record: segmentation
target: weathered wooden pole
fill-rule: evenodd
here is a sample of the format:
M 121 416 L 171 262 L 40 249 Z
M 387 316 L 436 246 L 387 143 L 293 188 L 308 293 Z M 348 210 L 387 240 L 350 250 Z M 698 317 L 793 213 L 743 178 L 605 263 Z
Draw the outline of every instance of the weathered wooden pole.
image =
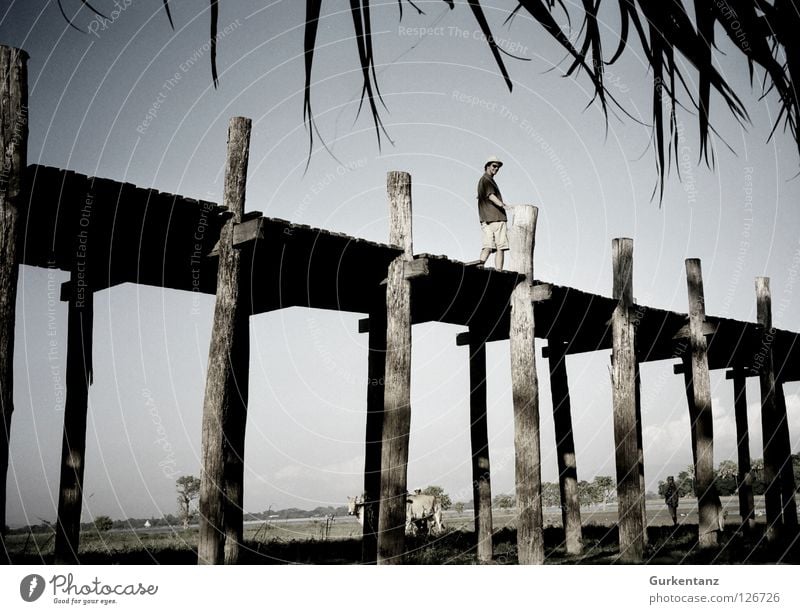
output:
M 780 477 L 781 481 L 781 496 L 783 520 L 783 526 L 788 536 L 793 536 L 797 534 L 798 524 L 796 496 L 797 489 L 795 480 L 791 449 L 791 440 L 789 432 L 787 412 L 783 384 L 776 376 L 775 385 L 775 396 L 778 413 L 778 420 L 777 431 L 779 454 L 781 461 Z
M 9 463 L 9 445 L 13 404 L 13 369 L 15 313 L 19 264 L 18 247 L 18 231 L 19 211 L 26 205 L 23 178 L 27 162 L 28 114 L 27 55 L 24 51 L 0 45 L 0 156 L 0 239 L 0 418 L 2 422 L 0 430 L 0 556 L 4 562 L 8 562 L 7 550 L 4 545 L 4 532 L 6 524 L 6 482 Z
M 689 335 L 693 397 L 690 404 L 696 417 L 695 428 L 696 453 L 695 472 L 695 490 L 698 498 L 699 516 L 699 545 L 702 548 L 718 546 L 719 516 L 721 510 L 714 480 L 713 449 L 713 430 L 712 407 L 707 352 L 707 341 L 705 335 L 705 305 L 701 265 L 699 259 L 685 259 L 689 308 Z
M 248 293 L 245 288 L 240 287 L 239 306 L 240 311 L 234 319 L 234 330 L 230 353 L 231 394 L 229 398 L 230 408 L 225 414 L 223 424 L 223 434 L 225 449 L 224 474 L 225 492 L 224 525 L 225 529 L 224 564 L 238 564 L 243 533 L 244 462 L 247 410 L 249 394 L 250 331 L 249 322 L 249 297 L 243 298 Z
M 757 304 L 757 318 L 762 330 L 762 344 L 755 358 L 756 368 L 759 372 L 761 399 L 763 450 L 764 454 L 764 477 L 767 485 L 764 494 L 767 519 L 766 535 L 769 542 L 775 542 L 781 537 L 788 520 L 791 526 L 796 526 L 796 510 L 793 491 L 787 492 L 787 487 L 794 482 L 793 476 L 787 476 L 784 471 L 792 472 L 792 467 L 787 438 L 783 432 L 786 422 L 786 411 L 782 388 L 776 380 L 773 361 L 772 345 L 775 331 L 772 325 L 771 296 L 768 277 L 757 277 L 755 281 Z M 793 508 L 794 518 L 789 520 L 786 507 Z
M 246 418 L 249 348 L 248 329 L 249 307 L 243 299 L 242 265 L 240 252 L 233 246 L 234 225 L 241 222 L 244 208 L 251 122 L 249 118 L 233 117 L 229 124 L 223 205 L 233 214 L 222 227 L 218 245 L 218 271 L 214 320 L 210 345 L 202 424 L 202 465 L 200 500 L 200 532 L 198 546 L 198 564 L 236 563 L 242 527 L 241 490 L 241 468 L 236 467 L 243 457 L 244 429 Z
M 393 171 L 388 173 L 387 186 L 390 210 L 390 243 L 405 250 L 389 266 L 386 291 L 387 320 L 383 433 L 382 437 L 378 548 L 377 564 L 399 564 L 403 562 L 405 543 L 407 472 L 411 412 L 410 397 L 411 363 L 411 284 L 405 277 L 405 263 L 413 260 L 411 182 L 411 176 L 405 172 Z
M 72 272 L 68 301 L 68 318 L 66 372 L 66 385 L 58 509 L 54 550 L 54 560 L 56 564 L 78 564 L 78 554 L 84 478 L 87 418 L 89 389 L 92 379 L 93 323 L 93 292 L 86 285 L 85 270 Z
M 374 564 L 377 560 L 379 502 L 380 498 L 384 397 L 385 391 L 386 339 L 386 310 L 385 293 L 381 291 L 376 295 L 369 315 L 367 405 L 364 486 L 364 518 L 362 548 L 362 562 Z
M 583 550 L 582 543 L 582 533 L 575 450 L 571 416 L 571 407 L 566 364 L 565 344 L 558 339 L 550 339 L 548 344 L 551 393 L 552 398 L 561 501 L 562 521 L 565 533 L 566 550 L 568 554 L 581 554 Z
M 627 562 L 637 562 L 643 560 L 644 542 L 644 523 L 641 500 L 644 494 L 641 489 L 635 381 L 636 372 L 635 331 L 633 319 L 633 261 L 633 240 L 625 238 L 613 239 L 612 247 L 613 269 L 613 297 L 618 303 L 612 315 L 612 379 L 617 491 L 618 495 L 620 559 Z
M 742 527 L 751 532 L 755 527 L 754 499 L 752 485 L 751 462 L 749 444 L 749 434 L 746 393 L 746 375 L 743 369 L 735 368 L 728 376 L 733 379 L 735 416 L 737 436 L 737 457 L 738 463 L 737 482 L 739 497 L 739 505 Z
M 477 542 L 477 560 L 482 563 L 491 562 L 493 555 L 492 530 L 491 488 L 487 409 L 486 364 L 486 333 L 479 327 L 470 327 L 469 336 L 470 425 L 472 461 L 472 477 L 475 531 Z
M 534 317 L 533 294 L 535 234 L 538 212 L 536 206 L 515 206 L 510 242 L 513 260 L 524 279 L 517 284 L 511 295 L 510 331 L 511 372 L 515 435 L 515 479 L 516 487 L 518 559 L 520 564 L 542 564 L 544 560 L 543 527 L 543 514 L 541 496 L 541 463 L 538 386 L 535 357 Z
M 637 355 L 635 366 L 635 388 L 636 410 L 636 423 L 638 454 L 639 471 L 640 491 L 642 495 L 640 499 L 643 530 L 643 542 L 646 547 L 649 543 L 647 528 L 647 523 L 646 496 L 644 496 L 647 491 L 646 486 L 644 466 L 643 433 L 641 398 L 641 377 L 639 360 Z

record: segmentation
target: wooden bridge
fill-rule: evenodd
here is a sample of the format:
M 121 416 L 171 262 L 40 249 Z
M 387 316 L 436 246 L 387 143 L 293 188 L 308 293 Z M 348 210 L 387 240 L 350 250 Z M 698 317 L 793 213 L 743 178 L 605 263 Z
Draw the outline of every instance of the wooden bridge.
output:
M 612 349 L 613 406 L 621 561 L 642 561 L 647 536 L 638 366 L 641 362 L 674 359 L 686 382 L 699 510 L 699 542 L 702 547 L 716 546 L 719 502 L 713 482 L 713 437 L 709 369 L 726 369 L 734 383 L 739 454 L 740 511 L 745 529 L 754 527 L 745 390 L 746 377 L 760 377 L 769 540 L 797 534 L 797 515 L 783 383 L 800 380 L 798 334 L 772 328 L 768 278 L 757 278 L 758 324 L 705 314 L 700 261 L 686 260 L 689 313 L 679 313 L 636 304 L 633 298 L 631 239 L 613 239 L 614 284 L 611 298 L 537 280 L 533 274 L 536 207 L 516 207 L 511 235 L 512 255 L 517 271 L 499 272 L 437 255 L 414 255 L 411 231 L 411 177 L 396 171 L 388 176 L 390 235 L 387 245 L 243 211 L 251 121 L 238 117 L 230 121 L 223 205 L 27 163 L 27 90 L 24 52 L 0 46 L 0 151 L 5 152 L 0 188 L 0 392 L 4 429 L 0 441 L 2 521 L 4 525 L 9 438 L 13 403 L 12 363 L 18 265 L 57 268 L 71 273 L 60 294 L 68 306 L 67 388 L 55 557 L 56 562 L 77 562 L 82 495 L 88 390 L 91 384 L 93 293 L 119 284 L 133 283 L 217 295 L 203 413 L 200 563 L 236 563 L 242 538 L 243 463 L 248 390 L 249 318 L 264 312 L 296 306 L 362 313 L 359 330 L 369 334 L 365 475 L 366 515 L 363 552 L 364 562 L 399 563 L 403 558 L 410 407 L 411 325 L 434 320 L 469 327 L 455 341 L 470 348 L 470 417 L 477 554 L 481 562 L 492 558 L 491 483 L 486 415 L 486 343 L 510 338 L 515 431 L 518 551 L 520 563 L 543 563 L 538 382 L 533 337 L 546 338 L 567 552 L 580 554 L 582 542 L 566 357 L 575 353 Z

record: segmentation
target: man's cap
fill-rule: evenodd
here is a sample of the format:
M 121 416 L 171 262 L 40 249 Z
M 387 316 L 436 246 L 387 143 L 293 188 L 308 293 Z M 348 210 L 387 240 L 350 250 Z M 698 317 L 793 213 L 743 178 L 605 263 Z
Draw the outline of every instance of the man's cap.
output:
M 485 168 L 490 164 L 497 164 L 502 167 L 503 163 L 500 159 L 495 156 L 490 156 L 487 160 L 484 165 L 484 169 Z

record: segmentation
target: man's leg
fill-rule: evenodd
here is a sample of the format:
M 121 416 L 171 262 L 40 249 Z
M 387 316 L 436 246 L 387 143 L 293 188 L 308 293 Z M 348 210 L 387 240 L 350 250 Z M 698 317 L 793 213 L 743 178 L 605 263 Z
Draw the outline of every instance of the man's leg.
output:
M 498 249 L 495 254 L 495 269 L 499 271 L 503 269 L 504 259 L 504 254 L 505 250 Z
M 483 248 L 480 253 L 480 257 L 479 257 L 481 262 L 484 263 L 486 262 L 492 250 L 488 248 Z

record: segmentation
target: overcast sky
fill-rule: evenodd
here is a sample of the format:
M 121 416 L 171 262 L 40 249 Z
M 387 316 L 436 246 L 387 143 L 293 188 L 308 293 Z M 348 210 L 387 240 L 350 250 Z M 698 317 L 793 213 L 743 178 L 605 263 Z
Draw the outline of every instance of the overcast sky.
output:
M 221 201 L 227 120 L 239 114 L 253 119 L 246 209 L 367 239 L 387 241 L 386 171 L 407 170 L 413 176 L 414 250 L 474 261 L 481 249 L 474 190 L 486 157 L 496 154 L 506 162 L 497 178 L 507 202 L 540 206 L 536 251 L 536 277 L 608 296 L 611 292 L 611 240 L 623 236 L 634 238 L 634 294 L 640 303 L 686 312 L 685 257 L 701 258 L 709 314 L 755 320 L 754 276 L 771 276 L 775 326 L 800 331 L 800 316 L 793 288 L 800 260 L 798 154 L 793 140 L 780 133 L 767 142 L 778 109 L 774 97 L 751 91 L 746 63 L 723 40 L 718 68 L 744 101 L 753 121 L 744 131 L 713 98 L 712 118 L 721 138 L 712 139 L 716 167 L 700 166 L 695 116 L 679 113 L 681 183 L 673 167 L 662 204 L 650 199 L 657 180 L 650 139 L 650 78 L 642 58 L 632 49 L 606 73 L 611 91 L 640 122 L 612 116 L 606 125 L 585 77 L 561 77 L 568 63 L 543 30 L 520 17 L 504 27 L 511 1 L 483 2 L 501 45 L 529 61 L 507 60 L 515 91 L 508 92 L 465 2 L 417 2 L 427 13 L 420 16 L 407 4 L 400 22 L 395 0 L 372 3 L 377 75 L 387 108 L 382 115 L 393 144 L 378 146 L 368 114 L 357 115 L 361 85 L 348 2 L 325 2 L 315 59 L 313 104 L 321 134 L 337 158 L 315 148 L 307 173 L 308 134 L 303 123 L 303 2 L 231 0 L 220 2 L 219 89 L 213 89 L 209 64 L 207 3 L 171 3 L 176 30 L 171 30 L 160 0 L 119 0 L 119 11 L 111 0 L 95 0 L 95 6 L 114 19 L 102 22 L 76 0 L 63 0 L 83 34 L 67 25 L 53 0 L 13 0 L 0 15 L 0 41 L 30 53 L 30 161 L 193 197 Z M 214 297 L 125 284 L 95 295 L 94 382 L 90 392 L 83 520 L 102 514 L 122 519 L 175 513 L 175 478 L 200 472 L 200 426 Z M 357 332 L 358 314 L 292 309 L 258 315 L 251 320 L 251 382 L 246 451 L 245 510 L 342 504 L 362 486 L 368 340 Z M 66 341 L 66 305 L 56 300 L 65 273 L 22 267 L 19 289 L 8 516 L 10 526 L 54 520 L 58 496 Z M 409 488 L 440 484 L 457 501 L 471 498 L 467 349 L 454 346 L 459 327 L 429 323 L 414 327 Z M 643 365 L 643 421 L 648 488 L 691 463 L 688 415 L 682 381 L 668 361 Z M 579 480 L 614 474 L 608 351 L 568 358 Z M 513 435 L 508 342 L 496 342 L 488 350 L 489 431 L 494 494 L 513 491 Z M 732 385 L 718 371 L 712 374 L 716 462 L 736 457 Z M 546 361 L 539 358 L 543 479 L 556 481 L 552 414 Z M 757 383 L 748 381 L 752 456 L 762 457 Z M 793 450 L 798 451 L 800 404 L 798 386 L 786 385 Z M 611 10 L 601 25 L 612 49 L 619 17 Z

